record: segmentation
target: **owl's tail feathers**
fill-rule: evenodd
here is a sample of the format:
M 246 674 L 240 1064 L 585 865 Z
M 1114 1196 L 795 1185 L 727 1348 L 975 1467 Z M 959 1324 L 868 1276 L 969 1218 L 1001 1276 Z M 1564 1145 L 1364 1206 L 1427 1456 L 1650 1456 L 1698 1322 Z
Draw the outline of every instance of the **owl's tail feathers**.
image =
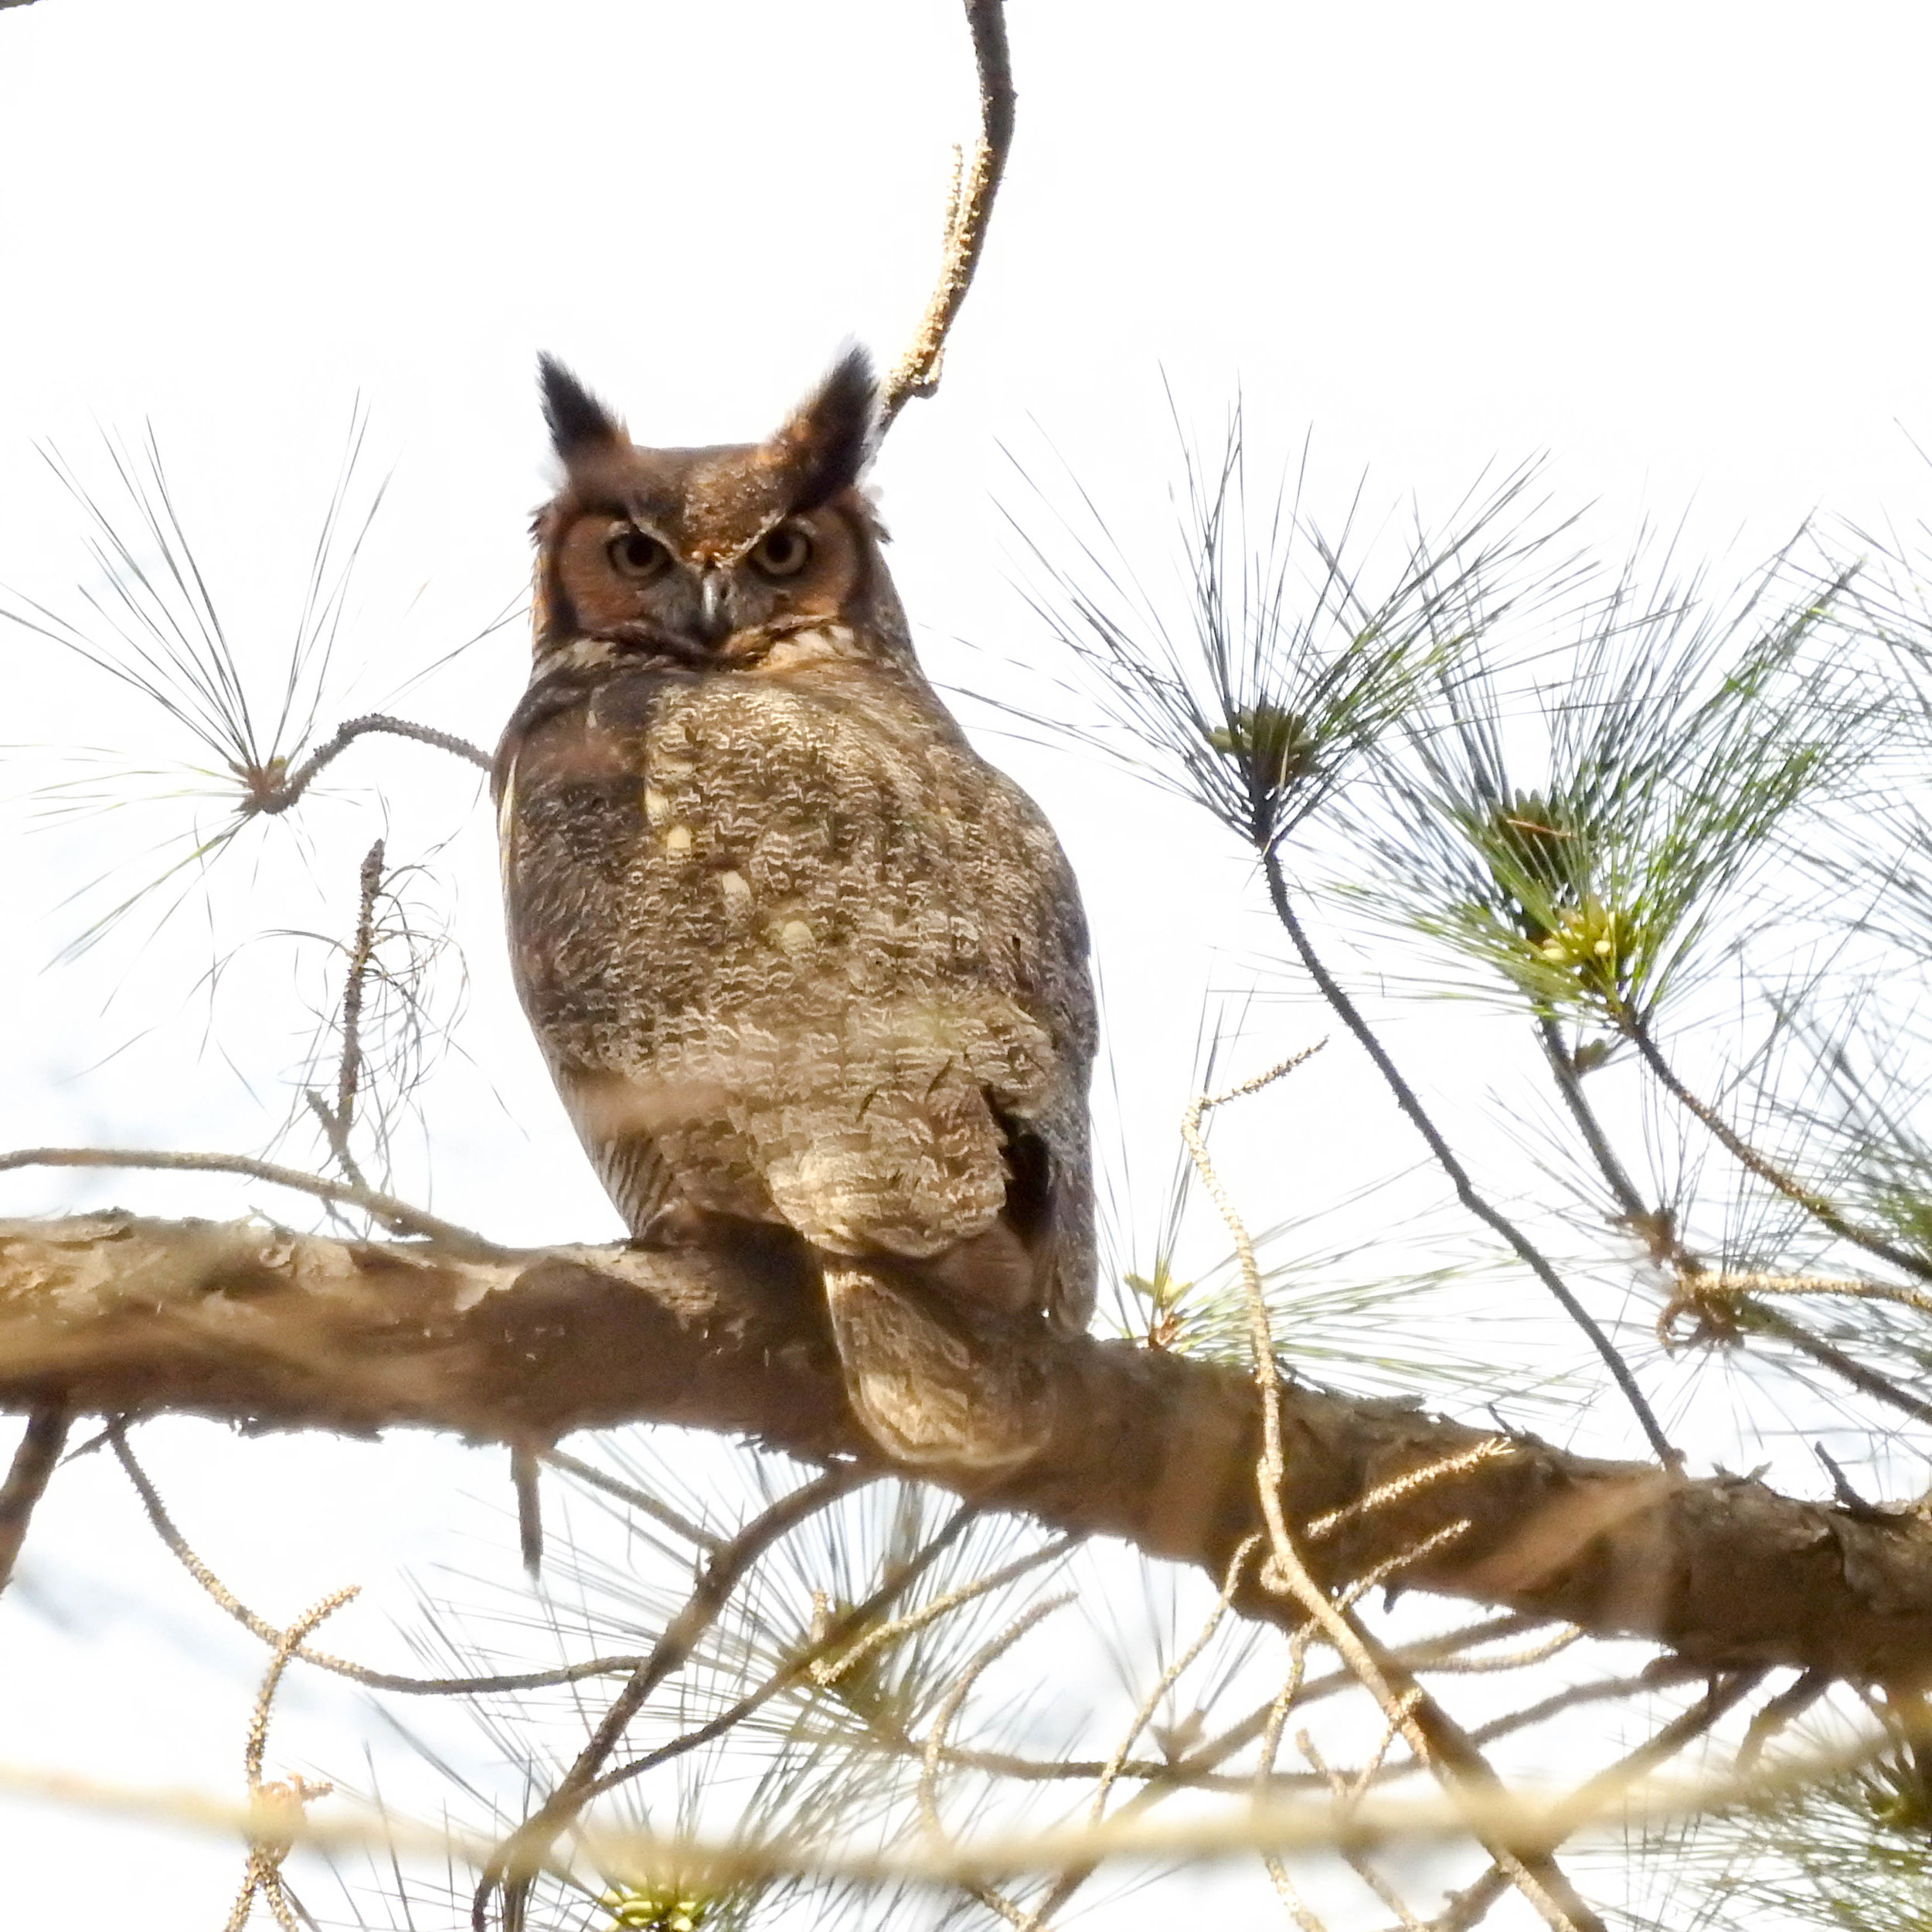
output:
M 1040 1451 L 1051 1433 L 1054 1416 L 1038 1351 L 1048 1338 L 1038 1321 L 1028 1324 L 969 1305 L 947 1294 L 930 1265 L 912 1260 L 859 1259 L 821 1252 L 820 1262 L 848 1397 L 860 1422 L 883 1449 L 898 1462 L 995 1472 L 1014 1468 Z

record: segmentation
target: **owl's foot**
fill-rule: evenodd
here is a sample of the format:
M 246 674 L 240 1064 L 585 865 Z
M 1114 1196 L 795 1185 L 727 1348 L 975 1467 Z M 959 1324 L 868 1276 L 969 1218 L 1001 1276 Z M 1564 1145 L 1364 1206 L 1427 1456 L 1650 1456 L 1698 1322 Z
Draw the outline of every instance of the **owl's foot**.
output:
M 1052 1408 L 1037 1361 L 1020 1328 L 943 1301 L 921 1283 L 920 1264 L 910 1262 L 875 1263 L 827 1254 L 820 1257 L 829 1310 L 849 1399 L 864 1427 L 895 1461 L 992 1472 L 1015 1468 L 1043 1449 L 1053 1427 Z

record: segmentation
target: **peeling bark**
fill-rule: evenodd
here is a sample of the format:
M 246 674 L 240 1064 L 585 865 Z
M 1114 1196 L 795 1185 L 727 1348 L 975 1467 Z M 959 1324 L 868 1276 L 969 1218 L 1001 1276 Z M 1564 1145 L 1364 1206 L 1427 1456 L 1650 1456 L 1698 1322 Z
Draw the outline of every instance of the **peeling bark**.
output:
M 319 1428 L 352 1435 L 412 1425 L 517 1446 L 624 1422 L 665 1421 L 746 1436 L 811 1459 L 878 1457 L 846 1410 L 831 1345 L 808 1288 L 761 1257 L 574 1247 L 473 1259 L 415 1243 L 343 1241 L 243 1222 L 159 1221 L 114 1213 L 0 1223 L 0 1409 L 205 1416 L 260 1429 Z M 1596 1634 L 1650 1638 L 1709 1671 L 1780 1665 L 1903 1689 L 1932 1682 L 1932 1522 L 1787 1499 L 1748 1478 L 1686 1481 L 1646 1464 L 1585 1459 L 1526 1437 L 1322 1529 L 1319 1522 L 1377 1489 L 1495 1440 L 1412 1406 L 1289 1388 L 1282 1395 L 1287 1512 L 1316 1574 L 1330 1583 L 1365 1575 L 1459 1520 L 1468 1529 L 1398 1573 L 1403 1585 L 1577 1623 Z M 987 1499 L 1074 1533 L 1111 1535 L 1220 1577 L 1236 1545 L 1257 1526 L 1256 1391 L 1245 1374 L 1123 1343 L 1087 1339 L 1042 1348 L 1040 1392 L 1058 1418 L 1048 1450 Z M 1256 1588 L 1236 1600 L 1247 1614 L 1291 1620 L 1294 1610 Z

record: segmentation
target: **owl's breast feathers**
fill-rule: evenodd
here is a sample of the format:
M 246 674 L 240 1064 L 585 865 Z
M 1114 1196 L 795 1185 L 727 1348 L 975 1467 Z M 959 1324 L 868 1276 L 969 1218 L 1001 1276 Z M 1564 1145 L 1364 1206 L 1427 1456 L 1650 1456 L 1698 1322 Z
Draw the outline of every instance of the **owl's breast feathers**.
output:
M 753 668 L 699 671 L 584 645 L 533 684 L 506 731 L 497 767 L 505 895 L 519 989 L 580 1134 L 634 1230 L 670 1204 L 786 1225 L 831 1253 L 935 1257 L 1004 1223 L 1026 1246 L 1036 1305 L 1078 1327 L 1091 1308 L 1092 1239 L 1086 1100 L 1095 1034 L 1084 923 L 1073 879 L 1049 826 L 1019 788 L 979 759 L 916 670 L 811 647 L 809 638 Z

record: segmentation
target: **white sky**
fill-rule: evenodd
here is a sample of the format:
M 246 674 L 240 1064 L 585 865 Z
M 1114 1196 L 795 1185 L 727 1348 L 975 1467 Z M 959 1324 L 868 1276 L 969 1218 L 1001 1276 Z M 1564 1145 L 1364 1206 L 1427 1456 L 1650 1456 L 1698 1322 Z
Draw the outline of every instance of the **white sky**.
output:
M 1009 662 L 1040 657 L 998 511 L 1032 501 L 1005 449 L 1053 491 L 1063 460 L 1158 581 L 1175 450 L 1162 384 L 1210 442 L 1237 387 L 1270 462 L 1314 436 L 1314 498 L 1337 517 L 1365 469 L 1371 522 L 1410 494 L 1440 516 L 1486 465 L 1551 453 L 1551 486 L 1618 551 L 1643 515 L 1746 567 L 1813 510 L 1916 522 L 1932 495 L 1913 438 L 1932 440 L 1923 97 L 1932 21 L 1918 5 L 1196 4 L 1010 0 L 1020 129 L 985 264 L 954 338 L 940 398 L 910 406 L 878 468 L 896 574 L 934 674 L 950 684 L 1051 706 Z M 265 6 L 190 0 L 43 0 L 0 19 L 0 584 L 70 611 L 87 573 L 77 515 L 35 450 L 51 443 L 98 488 L 110 480 L 99 428 L 155 436 L 240 653 L 266 673 L 284 646 L 355 399 L 370 415 L 369 480 L 395 472 L 351 606 L 325 723 L 377 703 L 520 592 L 527 511 L 546 492 L 533 353 L 560 352 L 651 440 L 730 440 L 766 430 L 849 334 L 895 355 L 930 286 L 949 142 L 971 131 L 971 60 L 951 0 Z M 24 633 L 0 631 L 5 875 L 15 910 L 0 940 L 0 1141 L 259 1147 L 284 1111 L 303 1032 L 285 947 L 244 953 L 213 1009 L 192 990 L 213 947 L 199 902 L 145 951 L 112 939 L 77 969 L 46 971 L 83 920 L 63 896 L 183 821 L 165 803 L 27 836 L 22 793 L 50 775 L 44 748 L 103 745 L 128 765 L 193 756 L 74 661 Z M 386 822 L 393 859 L 442 842 L 472 997 L 437 1137 L 436 1204 L 512 1239 L 614 1232 L 519 1028 L 498 954 L 489 833 L 469 774 L 430 753 L 384 743 L 352 750 L 302 827 L 270 826 L 219 880 L 226 931 L 343 923 L 360 852 Z M 0 1618 L 0 1758 L 106 1765 L 128 1778 L 232 1779 L 254 1655 L 182 1650 L 179 1630 L 205 1617 L 102 1468 L 64 1473 Z M 1062 747 L 986 738 L 1059 825 L 1084 884 L 1143 1172 L 1164 1172 L 1205 990 L 1250 985 L 1267 934 L 1244 906 L 1239 855 L 1183 808 Z M 334 1451 L 157 1430 L 181 1496 L 253 1526 L 231 1549 L 274 1615 L 452 1533 L 451 1484 L 469 1486 L 471 1534 L 502 1536 L 495 1471 L 429 1444 Z M 0 1808 L 0 1869 L 26 1924 L 127 1904 L 155 1932 L 217 1923 L 235 1857 Z M 1272 1113 L 1264 1153 L 1236 1173 L 1319 1194 L 1386 1166 L 1392 1138 L 1355 1066 L 1332 1053 Z M 394 707 L 491 743 L 524 675 L 513 628 Z M 161 1212 L 296 1208 L 224 1186 L 24 1175 L 0 1186 L 0 1213 L 110 1200 Z M 1253 1022 L 1254 1064 L 1321 1029 L 1299 1006 Z M 136 1675 L 102 1681 L 111 1638 Z

